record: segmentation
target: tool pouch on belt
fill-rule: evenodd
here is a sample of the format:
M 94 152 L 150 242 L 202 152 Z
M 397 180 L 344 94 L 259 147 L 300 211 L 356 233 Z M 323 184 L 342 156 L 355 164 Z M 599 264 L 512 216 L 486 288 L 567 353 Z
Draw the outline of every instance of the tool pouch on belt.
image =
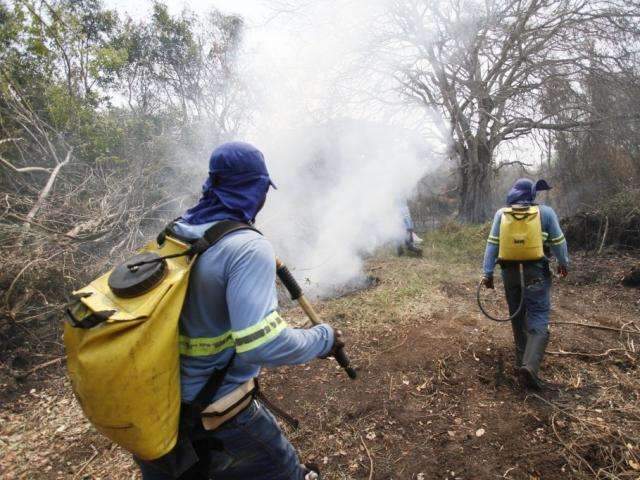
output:
M 210 461 L 209 456 L 212 450 L 219 450 L 223 448 L 222 443 L 216 439 L 202 436 L 202 428 L 206 431 L 212 431 L 233 418 L 248 407 L 259 390 L 257 379 L 251 379 L 221 398 L 206 406 L 202 406 L 207 400 L 213 397 L 223 381 L 225 375 L 233 360 L 233 357 L 224 369 L 215 371 L 196 398 L 192 403 L 182 405 L 179 436 L 175 447 L 169 454 L 151 462 L 156 468 L 180 480 L 209 480 Z M 194 440 L 194 432 L 199 433 Z
M 255 391 L 257 392 L 257 381 L 253 378 L 248 381 L 228 394 L 206 407 L 202 412 L 201 416 L 204 429 L 209 431 L 214 430 L 227 421 L 233 418 L 250 404 L 253 399 Z

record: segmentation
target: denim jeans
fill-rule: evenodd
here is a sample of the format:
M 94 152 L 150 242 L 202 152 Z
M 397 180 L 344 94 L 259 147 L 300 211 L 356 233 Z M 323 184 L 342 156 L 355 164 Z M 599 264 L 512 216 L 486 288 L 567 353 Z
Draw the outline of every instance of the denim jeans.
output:
M 303 480 L 306 473 L 304 466 L 300 464 L 296 451 L 283 434 L 274 417 L 262 404 L 255 400 L 248 407 L 234 418 L 214 431 L 197 430 L 192 437 L 194 441 L 209 439 L 222 442 L 222 449 L 209 450 L 210 460 L 209 476 L 216 480 Z M 172 477 L 143 462 L 139 462 L 143 480 L 170 480 Z
M 526 331 L 530 333 L 548 331 L 551 302 L 551 275 L 547 261 L 525 264 L 524 271 L 525 276 L 524 303 L 523 309 L 514 322 L 518 323 L 523 322 Z M 520 303 L 521 297 L 521 290 L 519 272 L 517 265 L 510 265 L 502 269 L 502 273 L 506 296 L 511 314 L 515 313 Z

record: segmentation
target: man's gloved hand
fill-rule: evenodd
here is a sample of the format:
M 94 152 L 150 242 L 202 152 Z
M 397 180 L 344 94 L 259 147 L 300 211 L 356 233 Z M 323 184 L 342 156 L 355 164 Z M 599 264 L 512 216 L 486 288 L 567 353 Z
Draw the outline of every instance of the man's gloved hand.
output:
M 564 265 L 558 265 L 557 271 L 558 275 L 560 278 L 564 278 L 567 277 L 568 273 L 568 267 Z
M 494 281 L 493 276 L 488 276 L 484 275 L 480 283 L 486 288 L 490 289 L 494 289 Z
M 334 342 L 332 347 L 326 355 L 319 357 L 324 359 L 335 355 L 336 351 L 345 346 L 345 343 L 343 339 L 342 332 L 339 330 L 334 330 Z

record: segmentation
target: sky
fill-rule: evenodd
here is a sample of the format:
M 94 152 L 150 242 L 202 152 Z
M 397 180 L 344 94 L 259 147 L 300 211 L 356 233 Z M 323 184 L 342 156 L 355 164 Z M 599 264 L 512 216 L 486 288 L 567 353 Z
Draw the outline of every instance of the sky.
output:
M 245 28 L 251 32 L 248 37 L 254 45 L 259 44 L 261 48 L 268 49 L 271 56 L 284 57 L 296 55 L 296 46 L 291 44 L 292 33 L 283 30 L 287 22 L 279 22 L 282 18 L 278 11 L 292 11 L 291 5 L 298 5 L 303 7 L 312 3 L 306 0 L 211 0 L 205 1 L 191 0 L 163 0 L 172 14 L 177 14 L 186 9 L 199 14 L 205 13 L 212 9 L 217 9 L 225 13 L 239 14 L 245 20 Z M 498 162 L 502 158 L 510 159 L 517 158 L 531 165 L 537 165 L 544 159 L 545 153 L 533 139 L 528 137 L 501 146 L 498 156 Z M 110 8 L 114 8 L 124 15 L 128 15 L 135 19 L 141 19 L 149 15 L 153 4 L 153 0 L 140 0 L 133 2 L 129 0 L 104 0 L 105 5 Z M 318 3 L 329 6 L 333 3 L 328 1 Z M 314 22 L 316 18 L 311 18 L 307 21 Z M 357 4 L 365 0 L 360 0 L 352 3 Z M 367 0 L 374 3 L 376 0 Z

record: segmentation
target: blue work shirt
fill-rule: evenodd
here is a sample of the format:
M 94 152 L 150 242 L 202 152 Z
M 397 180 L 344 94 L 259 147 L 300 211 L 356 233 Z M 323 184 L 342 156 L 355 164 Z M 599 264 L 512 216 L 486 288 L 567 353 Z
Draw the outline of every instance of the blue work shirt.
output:
M 405 203 L 400 206 L 400 211 L 403 221 L 404 226 L 406 230 L 414 230 L 414 226 L 410 211 L 408 205 Z
M 222 369 L 229 361 L 235 348 L 237 354 L 219 390 L 211 401 L 218 399 L 259 374 L 261 366 L 301 364 L 328 353 L 334 342 L 332 327 L 324 324 L 308 329 L 291 329 L 278 314 L 277 309 L 275 254 L 269 241 L 255 231 L 242 230 L 229 234 L 198 257 L 191 271 L 187 294 L 180 318 L 181 387 L 183 401 L 189 402 L 193 400 L 215 369 Z M 215 222 L 198 225 L 176 222 L 175 232 L 188 238 L 199 238 Z
M 542 231 L 544 245 L 550 247 L 552 253 L 557 258 L 560 265 L 568 266 L 569 262 L 569 258 L 567 244 L 559 223 L 557 215 L 551 207 L 544 205 L 539 205 Z M 500 227 L 502 215 L 502 209 L 499 209 L 495 214 L 491 230 L 486 247 L 483 265 L 484 275 L 489 277 L 493 274 L 499 251 L 499 245 Z

